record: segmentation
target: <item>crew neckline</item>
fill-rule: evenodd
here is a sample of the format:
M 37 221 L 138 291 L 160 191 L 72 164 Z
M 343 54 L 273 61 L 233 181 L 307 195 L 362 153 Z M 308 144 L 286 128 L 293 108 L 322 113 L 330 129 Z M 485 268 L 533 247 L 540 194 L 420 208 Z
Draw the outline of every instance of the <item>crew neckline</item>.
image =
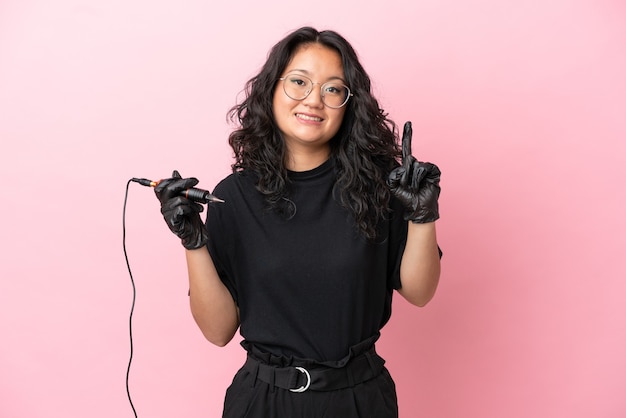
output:
M 309 170 L 303 171 L 295 171 L 287 170 L 289 178 L 293 180 L 305 180 L 314 178 L 325 174 L 330 171 L 334 168 L 334 160 L 331 156 L 323 163 L 317 167 Z

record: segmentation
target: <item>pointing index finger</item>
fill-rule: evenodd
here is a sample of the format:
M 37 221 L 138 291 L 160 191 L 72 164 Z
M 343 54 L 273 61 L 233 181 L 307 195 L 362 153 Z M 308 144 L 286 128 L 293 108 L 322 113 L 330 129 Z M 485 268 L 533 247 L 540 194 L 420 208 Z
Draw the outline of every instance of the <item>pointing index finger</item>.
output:
M 412 123 L 408 120 L 404 125 L 403 135 L 402 140 L 402 161 L 403 165 L 410 164 L 411 160 L 412 150 Z

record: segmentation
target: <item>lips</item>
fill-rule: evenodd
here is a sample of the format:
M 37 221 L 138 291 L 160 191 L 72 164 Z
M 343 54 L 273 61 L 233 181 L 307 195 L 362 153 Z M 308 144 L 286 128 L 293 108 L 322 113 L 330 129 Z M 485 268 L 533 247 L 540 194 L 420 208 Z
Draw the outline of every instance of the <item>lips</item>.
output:
M 300 113 L 297 113 L 296 116 L 297 118 L 308 121 L 320 122 L 324 120 L 323 119 L 319 117 L 312 115 L 308 115 Z

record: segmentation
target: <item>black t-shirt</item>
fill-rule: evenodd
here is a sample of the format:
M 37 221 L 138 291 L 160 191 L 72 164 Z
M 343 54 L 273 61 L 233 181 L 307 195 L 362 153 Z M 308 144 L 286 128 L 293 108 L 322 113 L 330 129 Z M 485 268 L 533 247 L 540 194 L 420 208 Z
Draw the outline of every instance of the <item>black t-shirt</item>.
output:
M 352 215 L 339 204 L 333 193 L 336 178 L 333 158 L 311 171 L 288 173 L 293 185 L 290 199 L 295 205 L 295 214 L 289 220 L 267 209 L 262 195 L 255 187 L 255 176 L 248 172 L 233 173 L 219 183 L 213 193 L 226 201 L 210 205 L 207 220 L 210 239 L 208 247 L 221 279 L 230 291 L 240 310 L 241 331 L 246 349 L 253 348 L 279 356 L 309 359 L 328 364 L 343 362 L 350 353 L 350 348 L 362 342 L 372 343 L 379 337 L 379 331 L 390 317 L 393 288 L 400 288 L 399 265 L 406 240 L 407 226 L 399 206 L 385 219 L 381 219 L 379 244 L 370 242 L 356 229 Z M 400 204 L 394 198 L 392 206 Z

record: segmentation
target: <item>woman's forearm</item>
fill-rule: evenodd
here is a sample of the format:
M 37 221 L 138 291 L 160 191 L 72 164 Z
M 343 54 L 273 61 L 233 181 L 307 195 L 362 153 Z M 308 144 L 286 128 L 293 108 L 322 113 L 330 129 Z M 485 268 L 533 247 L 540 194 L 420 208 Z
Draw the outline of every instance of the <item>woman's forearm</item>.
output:
M 435 222 L 421 224 L 409 222 L 408 229 L 407 243 L 403 254 L 400 271 L 401 282 L 402 286 L 399 290 L 400 294 L 411 303 L 418 306 L 424 306 L 431 300 L 435 293 L 439 281 L 440 271 L 440 259 L 436 236 Z
M 199 249 L 186 251 L 186 257 L 189 277 L 190 299 L 190 305 L 193 317 L 205 337 L 212 343 L 219 346 L 224 346 L 232 339 L 239 326 L 239 316 L 238 309 L 229 291 L 219 278 L 211 257 L 205 246 Z

